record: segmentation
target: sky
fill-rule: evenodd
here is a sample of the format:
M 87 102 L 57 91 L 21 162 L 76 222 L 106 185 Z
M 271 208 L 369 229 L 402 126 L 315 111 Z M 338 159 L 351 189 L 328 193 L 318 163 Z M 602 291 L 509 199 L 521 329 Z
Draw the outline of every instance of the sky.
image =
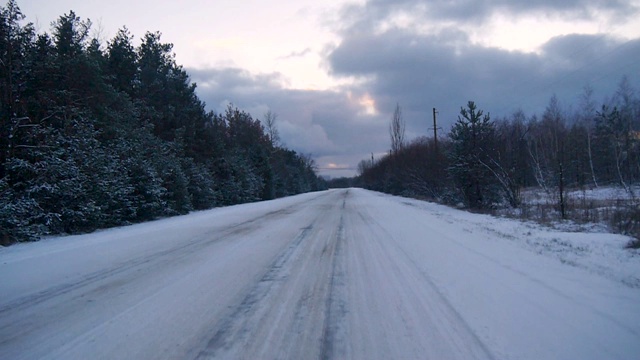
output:
M 321 174 L 329 177 L 354 176 L 360 160 L 384 156 L 390 149 L 389 125 L 396 103 L 401 107 L 408 140 L 433 134 L 432 109 L 436 108 L 439 131 L 444 137 L 458 117 L 461 107 L 471 100 L 494 119 L 509 116 L 520 109 L 528 116 L 542 113 L 554 94 L 568 113 L 575 112 L 586 85 L 594 89 L 594 98 L 599 104 L 608 101 L 625 75 L 635 91 L 640 91 L 640 0 L 322 0 L 219 0 L 213 1 L 193 0 L 180 5 L 168 0 L 18 0 L 18 6 L 39 31 L 50 31 L 50 22 L 71 10 L 83 19 L 93 21 L 93 34 L 105 44 L 125 25 L 138 40 L 148 31 L 161 31 L 163 42 L 174 44 L 177 63 L 184 66 L 197 86 L 197 93 L 211 111 L 222 112 L 230 103 L 262 120 L 267 111 L 275 112 L 282 143 L 291 149 L 313 156 Z

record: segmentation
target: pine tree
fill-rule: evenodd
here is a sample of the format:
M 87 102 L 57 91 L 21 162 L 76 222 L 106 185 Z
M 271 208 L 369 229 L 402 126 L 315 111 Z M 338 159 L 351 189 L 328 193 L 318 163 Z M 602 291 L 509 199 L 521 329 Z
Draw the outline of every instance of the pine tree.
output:
M 110 83 L 116 90 L 124 92 L 130 97 L 134 96 L 134 86 L 138 72 L 137 63 L 137 55 L 133 44 L 133 37 L 125 26 L 124 27 L 119 30 L 114 38 L 108 43 L 106 56 L 107 60 L 107 68 L 110 75 Z
M 104 48 L 98 40 L 89 38 L 91 23 L 70 12 L 53 23 L 51 33 L 35 34 L 32 24 L 20 25 L 24 18 L 14 0 L 10 0 L 7 7 L 0 8 L 0 197 L 0 243 L 37 239 L 40 235 L 85 232 L 99 228 L 155 219 L 160 216 L 183 214 L 192 210 L 271 198 L 319 188 L 318 179 L 308 161 L 289 149 L 276 148 L 262 126 L 247 113 L 230 107 L 222 116 L 207 112 L 185 70 L 175 62 L 171 44 L 161 43 L 159 33 L 147 33 L 138 48 L 133 47 L 131 34 L 124 27 Z
M 21 131 L 30 121 L 27 117 L 25 106 L 25 84 L 28 78 L 29 70 L 29 56 L 35 34 L 32 24 L 20 25 L 25 18 L 15 0 L 10 0 L 6 7 L 0 7 L 0 180 L 6 176 L 5 164 L 11 156 L 17 144 L 17 132 Z
M 465 203 L 468 207 L 480 209 L 490 206 L 496 197 L 496 193 L 492 177 L 486 165 L 490 163 L 489 158 L 494 146 L 494 125 L 489 115 L 484 115 L 482 110 L 478 110 L 474 102 L 469 100 L 466 108 L 461 108 L 460 115 L 451 130 L 450 137 L 453 143 L 453 148 L 450 155 L 451 163 L 449 170 L 461 193 Z

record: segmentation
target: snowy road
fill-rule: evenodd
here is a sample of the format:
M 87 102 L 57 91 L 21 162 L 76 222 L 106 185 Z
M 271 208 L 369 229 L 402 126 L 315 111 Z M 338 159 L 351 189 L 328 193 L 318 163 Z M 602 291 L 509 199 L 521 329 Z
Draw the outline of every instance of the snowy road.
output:
M 526 359 L 640 359 L 640 289 L 588 269 L 533 252 L 499 231 L 470 214 L 437 206 L 356 189 L 307 194 L 274 201 L 223 208 L 88 235 L 58 238 L 0 249 L 0 359 Z

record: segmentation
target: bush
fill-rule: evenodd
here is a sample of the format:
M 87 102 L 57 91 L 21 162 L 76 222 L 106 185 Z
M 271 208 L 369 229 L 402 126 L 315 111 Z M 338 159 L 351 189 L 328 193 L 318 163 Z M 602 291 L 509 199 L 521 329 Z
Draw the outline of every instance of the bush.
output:
M 620 207 L 615 210 L 611 219 L 611 225 L 620 233 L 634 237 L 636 240 L 632 242 L 636 248 L 640 247 L 640 223 L 640 207 L 636 204 L 632 204 Z M 633 247 L 630 243 L 630 247 Z

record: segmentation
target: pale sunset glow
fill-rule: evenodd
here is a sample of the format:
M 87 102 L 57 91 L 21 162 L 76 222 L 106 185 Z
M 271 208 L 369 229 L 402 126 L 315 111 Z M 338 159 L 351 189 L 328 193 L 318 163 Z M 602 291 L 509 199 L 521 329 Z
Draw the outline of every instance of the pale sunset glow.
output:
M 369 115 L 376 115 L 377 113 L 375 101 L 369 94 L 366 94 L 361 97 L 360 98 L 358 102 L 362 106 L 364 114 Z

